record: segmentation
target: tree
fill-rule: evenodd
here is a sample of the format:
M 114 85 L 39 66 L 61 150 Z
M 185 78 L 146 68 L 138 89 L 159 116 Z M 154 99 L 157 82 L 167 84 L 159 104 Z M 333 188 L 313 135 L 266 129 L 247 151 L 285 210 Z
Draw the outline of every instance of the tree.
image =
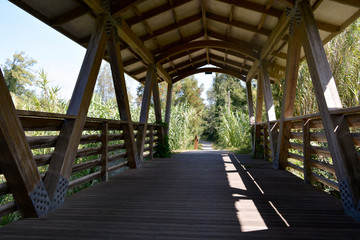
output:
M 19 96 L 25 95 L 28 91 L 26 88 L 27 86 L 31 86 L 35 79 L 35 77 L 32 72 L 31 68 L 36 62 L 34 59 L 27 57 L 23 51 L 19 53 L 15 53 L 12 59 L 7 59 L 4 66 L 3 65 L 4 71 L 4 78 L 10 92 L 12 92 Z
M 110 66 L 109 64 L 104 64 L 106 65 L 103 65 L 98 76 L 97 83 L 96 81 L 95 93 L 96 93 L 100 96 L 103 103 L 105 103 L 110 99 L 115 99 L 115 92 L 111 73 Z
M 221 119 L 224 109 L 227 108 L 228 102 L 228 91 L 230 91 L 230 108 L 232 112 L 238 112 L 238 111 L 247 113 L 247 104 L 246 91 L 245 87 L 241 84 L 240 80 L 234 77 L 228 75 L 220 74 L 216 74 L 213 80 L 213 84 L 211 89 L 207 92 L 208 100 L 210 104 L 206 108 L 204 115 L 204 123 L 205 123 L 203 135 L 207 137 L 210 140 L 215 140 L 219 139 L 218 130 L 217 130 L 221 123 Z

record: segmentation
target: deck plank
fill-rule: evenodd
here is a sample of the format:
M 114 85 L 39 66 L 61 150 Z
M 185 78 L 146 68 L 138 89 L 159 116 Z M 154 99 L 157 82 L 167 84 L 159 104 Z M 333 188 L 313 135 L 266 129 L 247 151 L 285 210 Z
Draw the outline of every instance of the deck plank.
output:
M 262 160 L 254 160 L 245 155 L 234 155 L 230 153 L 218 151 L 191 151 L 176 154 L 170 159 L 154 159 L 145 163 L 142 168 L 128 170 L 112 178 L 106 183 L 100 183 L 68 198 L 62 207 L 39 219 L 24 219 L 0 228 L 0 239 L 166 239 L 183 240 L 202 239 L 360 239 L 360 224 L 344 215 L 340 200 L 309 185 L 304 185 L 302 180 L 285 171 L 272 169 L 271 164 Z

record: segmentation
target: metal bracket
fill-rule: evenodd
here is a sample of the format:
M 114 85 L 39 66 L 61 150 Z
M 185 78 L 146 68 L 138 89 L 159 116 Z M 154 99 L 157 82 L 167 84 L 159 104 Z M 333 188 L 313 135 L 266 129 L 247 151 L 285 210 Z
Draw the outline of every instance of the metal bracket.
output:
M 62 205 L 65 199 L 66 193 L 69 185 L 69 181 L 60 175 L 57 187 L 55 192 L 51 203 L 50 210 L 52 210 Z
M 286 15 L 291 18 L 289 24 L 289 34 L 292 34 L 296 23 L 298 27 L 300 26 L 301 22 L 301 15 L 300 10 L 298 6 L 298 2 L 300 1 L 296 1 L 296 2 L 293 8 L 286 7 Z
M 348 179 L 344 179 L 339 185 L 339 187 L 341 198 L 344 208 L 345 213 L 350 216 L 351 216 L 357 220 L 358 221 L 360 221 L 360 202 L 356 208 L 356 204 L 353 201 L 351 194 L 351 190 L 348 183 Z
M 45 214 L 49 211 L 50 207 L 50 200 L 49 198 L 44 184 L 43 181 L 40 181 L 39 183 L 30 194 L 30 198 L 32 202 L 36 212 L 37 216 L 41 216 Z

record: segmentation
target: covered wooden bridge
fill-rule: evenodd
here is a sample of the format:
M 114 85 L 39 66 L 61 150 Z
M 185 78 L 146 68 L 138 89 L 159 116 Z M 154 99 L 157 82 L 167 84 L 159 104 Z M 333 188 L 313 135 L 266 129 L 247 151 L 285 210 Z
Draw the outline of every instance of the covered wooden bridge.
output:
M 34 220 L 22 220 L 1 229 L 0 234 L 7 238 L 71 238 L 79 231 L 77 238 L 115 238 L 120 233 L 127 239 L 157 238 L 162 239 L 235 239 L 239 236 L 258 238 L 266 236 L 274 238 L 359 238 L 360 202 L 360 162 L 358 156 L 360 117 L 360 108 L 343 109 L 323 46 L 360 16 L 360 2 L 356 0 L 258 0 L 254 1 L 212 0 L 82 0 L 10 0 L 10 1 L 87 49 L 71 100 L 66 114 L 21 111 L 15 109 L 1 72 L 0 77 L 0 176 L 4 179 L 0 186 L 0 196 L 13 196 L 14 201 L 0 206 L 1 217 L 18 210 L 25 218 L 42 217 Z M 183 78 L 201 72 L 219 72 L 234 76 L 246 82 L 247 87 L 250 124 L 254 125 L 253 152 L 264 152 L 264 158 L 271 158 L 273 170 L 265 163 L 222 152 L 189 153 L 176 155 L 171 159 L 154 159 L 142 167 L 144 157 L 152 157 L 154 145 L 162 142 L 167 129 L 161 125 L 147 123 L 151 96 L 153 99 L 157 122 L 162 120 L 158 83 L 164 81 L 168 83 L 167 103 L 164 121 L 169 123 L 172 85 Z M 110 63 L 121 121 L 86 117 L 102 58 Z M 320 112 L 310 116 L 292 117 L 299 64 L 303 58 L 307 60 Z M 140 119 L 131 119 L 124 78 L 126 73 L 145 85 Z M 276 84 L 281 76 L 286 77 L 281 118 L 276 119 L 270 84 Z M 341 201 L 318 190 L 284 171 L 274 170 L 289 168 L 303 175 L 306 183 L 318 182 L 340 193 Z M 131 168 L 108 181 L 90 188 L 65 200 L 67 192 L 98 180 L 106 181 L 120 169 Z M 257 82 L 256 105 L 254 109 L 251 84 L 256 78 Z M 32 149 L 55 149 L 52 153 L 33 155 Z M 44 136 L 26 137 L 27 131 L 52 133 Z M 264 102 L 267 122 L 261 123 Z M 311 156 L 324 156 L 330 161 L 322 161 Z M 95 143 L 94 147 L 83 148 L 84 144 Z M 87 161 L 77 161 L 88 156 L 95 156 Z M 327 143 L 327 147 L 319 147 L 315 143 Z M 246 209 L 257 209 L 247 215 Z

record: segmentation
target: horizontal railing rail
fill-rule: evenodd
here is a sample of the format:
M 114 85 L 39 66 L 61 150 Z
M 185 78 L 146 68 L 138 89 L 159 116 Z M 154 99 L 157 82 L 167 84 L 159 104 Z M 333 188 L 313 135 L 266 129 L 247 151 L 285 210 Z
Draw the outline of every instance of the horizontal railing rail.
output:
M 94 118 L 89 117 L 86 120 L 83 132 L 72 170 L 72 174 L 69 182 L 68 195 L 76 192 L 98 181 L 103 181 L 108 174 L 113 175 L 127 168 L 126 149 L 124 142 L 124 136 L 122 130 L 122 126 L 128 122 L 110 119 Z M 33 158 L 37 165 L 42 178 L 44 178 L 51 160 L 53 152 L 59 133 L 61 127 L 65 119 L 74 119 L 77 117 L 71 115 L 31 111 L 17 110 L 18 115 L 24 129 L 28 142 L 33 154 Z M 11 193 L 5 178 L 0 168 L 0 217 L 10 214 L 18 210 Z M 144 149 L 144 158 L 152 158 L 153 150 L 159 141 L 158 130 L 163 125 L 157 124 L 147 123 L 146 137 Z M 137 135 L 137 128 L 140 123 L 133 121 L 135 140 Z M 103 132 L 103 126 L 107 125 L 108 132 Z M 105 165 L 103 161 L 107 161 Z
M 290 124 L 290 128 L 289 143 L 287 157 L 287 170 L 288 170 L 303 178 L 305 182 L 310 182 L 322 188 L 327 191 L 339 191 L 339 186 L 329 148 L 328 147 L 327 140 L 323 124 L 319 113 L 294 117 L 284 119 L 284 123 Z M 348 108 L 333 110 L 329 111 L 331 115 L 344 116 L 349 126 L 354 145 L 359 150 L 360 148 L 360 107 L 354 107 L 352 108 Z M 255 124 L 255 125 L 260 128 L 260 137 L 262 138 L 262 142 L 264 154 L 264 158 L 271 160 L 271 152 L 270 141 L 267 130 L 267 123 L 263 122 Z M 306 147 L 308 147 L 310 151 L 310 160 L 309 164 L 304 164 L 305 159 L 304 152 Z M 303 131 L 305 123 L 309 126 L 308 138 L 304 140 L 304 133 Z M 280 120 L 270 121 L 270 124 L 280 126 Z M 360 160 L 360 154 L 358 150 L 359 162 Z

